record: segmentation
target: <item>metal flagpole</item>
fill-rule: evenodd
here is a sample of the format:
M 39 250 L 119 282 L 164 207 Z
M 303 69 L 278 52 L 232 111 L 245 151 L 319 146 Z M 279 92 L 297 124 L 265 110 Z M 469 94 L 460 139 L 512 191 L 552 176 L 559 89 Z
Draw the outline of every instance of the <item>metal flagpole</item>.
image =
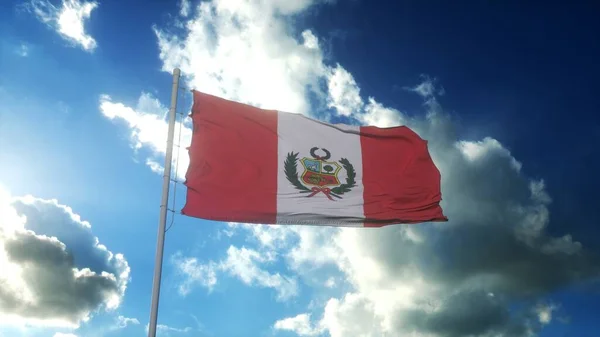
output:
M 163 178 L 163 184 L 157 240 L 152 294 L 150 318 L 148 332 L 148 337 L 156 337 L 156 332 L 160 290 L 162 267 L 164 248 L 166 221 L 167 215 L 170 183 L 174 133 L 178 92 L 179 86 L 180 72 L 180 68 L 174 68 L 173 73 L 171 104 L 169 114 L 169 118 L 166 153 L 165 158 Z

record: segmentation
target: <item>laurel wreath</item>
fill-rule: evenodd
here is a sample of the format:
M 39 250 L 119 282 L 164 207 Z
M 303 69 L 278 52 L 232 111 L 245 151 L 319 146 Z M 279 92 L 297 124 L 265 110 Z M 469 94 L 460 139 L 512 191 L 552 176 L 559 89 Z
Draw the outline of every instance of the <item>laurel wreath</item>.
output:
M 301 183 L 298 177 L 297 168 L 297 162 L 298 158 L 297 157 L 299 153 L 289 152 L 284 163 L 284 167 L 287 180 L 297 189 L 304 193 L 311 191 L 309 189 Z
M 302 193 L 308 193 L 312 191 L 301 183 L 299 179 L 297 169 L 298 153 L 289 152 L 284 163 L 284 170 L 288 181 L 297 189 Z M 353 166 L 346 158 L 343 158 L 339 161 L 347 173 L 346 182 L 337 187 L 331 189 L 331 195 L 341 199 L 341 195 L 351 191 L 352 188 L 356 186 L 355 177 L 356 179 L 356 173 Z
M 343 158 L 339 161 L 342 165 L 347 173 L 346 183 L 334 188 L 331 190 L 333 194 L 341 195 L 345 193 L 350 192 L 352 188 L 356 186 L 355 178 L 356 174 L 353 165 L 345 158 Z

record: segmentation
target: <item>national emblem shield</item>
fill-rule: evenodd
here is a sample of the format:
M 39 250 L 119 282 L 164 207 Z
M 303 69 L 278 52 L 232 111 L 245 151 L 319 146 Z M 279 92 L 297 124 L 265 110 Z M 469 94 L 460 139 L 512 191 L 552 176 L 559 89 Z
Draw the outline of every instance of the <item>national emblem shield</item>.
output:
M 318 147 L 314 147 L 309 151 L 312 158 L 306 157 L 298 160 L 298 153 L 289 152 L 284 163 L 284 169 L 287 180 L 301 193 L 307 193 L 306 197 L 312 197 L 322 192 L 328 200 L 343 199 L 342 195 L 351 191 L 356 184 L 356 173 L 352 164 L 345 158 L 341 158 L 339 162 L 329 161 L 331 154 L 327 149 L 322 148 L 323 155 L 317 154 Z M 342 168 L 346 171 L 345 183 L 341 182 L 338 176 Z M 299 161 L 302 165 L 304 169 L 300 177 L 297 172 L 297 164 Z
M 320 159 L 315 159 L 304 157 L 300 161 L 304 168 L 304 171 L 301 176 L 302 182 L 308 185 L 321 187 L 328 186 L 339 186 L 341 183 L 338 177 L 341 167 L 338 163 L 327 161 Z

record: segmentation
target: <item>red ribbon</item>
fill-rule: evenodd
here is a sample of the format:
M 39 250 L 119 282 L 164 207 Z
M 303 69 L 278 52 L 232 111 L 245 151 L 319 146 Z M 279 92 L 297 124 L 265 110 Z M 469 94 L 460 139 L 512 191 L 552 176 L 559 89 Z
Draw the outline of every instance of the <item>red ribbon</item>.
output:
M 312 193 L 306 197 L 312 197 L 317 194 L 321 192 L 326 195 L 329 200 L 336 201 L 332 198 L 331 194 L 331 190 L 329 188 L 313 187 L 311 188 Z

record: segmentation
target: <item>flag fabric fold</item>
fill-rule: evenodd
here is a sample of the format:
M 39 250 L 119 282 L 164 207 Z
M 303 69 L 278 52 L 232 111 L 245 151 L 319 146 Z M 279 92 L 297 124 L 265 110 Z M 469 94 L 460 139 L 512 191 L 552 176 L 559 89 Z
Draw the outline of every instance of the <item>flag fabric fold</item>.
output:
M 391 224 L 447 221 L 439 204 L 441 200 L 440 175 L 429 154 L 426 141 L 405 126 L 386 128 L 327 123 L 311 119 L 299 114 L 263 109 L 227 100 L 193 90 L 192 122 L 193 134 L 189 150 L 190 162 L 186 175 L 187 197 L 182 213 L 187 216 L 218 221 L 250 223 L 377 227 Z

